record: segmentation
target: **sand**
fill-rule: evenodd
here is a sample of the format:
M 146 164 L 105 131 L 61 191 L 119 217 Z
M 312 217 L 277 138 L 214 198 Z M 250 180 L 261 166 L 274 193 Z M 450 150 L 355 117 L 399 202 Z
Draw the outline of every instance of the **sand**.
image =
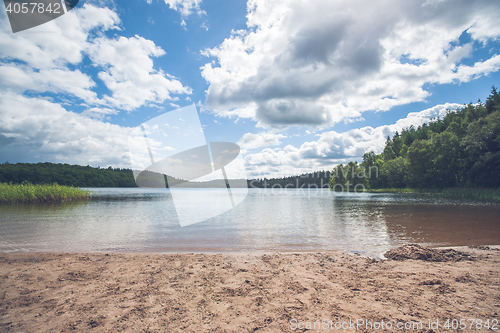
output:
M 0 254 L 0 332 L 7 332 L 232 332 L 292 332 L 309 328 L 313 331 L 390 332 L 445 332 L 454 330 L 445 328 L 446 322 L 450 325 L 466 324 L 465 332 L 486 331 L 486 319 L 490 328 L 500 328 L 500 324 L 494 325 L 500 318 L 500 250 L 486 248 L 465 248 L 466 253 L 439 251 L 417 247 L 405 247 L 386 255 L 394 258 L 380 261 L 340 252 L 304 253 L 167 254 L 59 254 L 43 253 L 21 254 Z

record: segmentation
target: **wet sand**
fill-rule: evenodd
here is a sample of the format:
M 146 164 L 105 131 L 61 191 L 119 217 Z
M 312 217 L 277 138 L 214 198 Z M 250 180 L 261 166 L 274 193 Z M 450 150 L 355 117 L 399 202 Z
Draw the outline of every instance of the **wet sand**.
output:
M 22 254 L 0 254 L 0 332 L 66 332 L 75 331 L 108 332 L 277 332 L 300 331 L 304 328 L 321 328 L 325 331 L 339 332 L 343 330 L 361 332 L 391 331 L 429 332 L 454 331 L 444 327 L 447 319 L 466 319 L 467 328 L 460 332 L 479 332 L 468 319 L 480 320 L 483 326 L 488 319 L 491 326 L 500 319 L 500 250 L 484 248 L 463 248 L 466 254 L 405 247 L 392 254 L 394 259 L 380 261 L 340 252 L 300 253 L 174 254 L 65 254 L 42 253 Z M 395 326 L 407 324 L 407 329 L 400 330 Z M 389 321 L 393 329 L 386 329 Z

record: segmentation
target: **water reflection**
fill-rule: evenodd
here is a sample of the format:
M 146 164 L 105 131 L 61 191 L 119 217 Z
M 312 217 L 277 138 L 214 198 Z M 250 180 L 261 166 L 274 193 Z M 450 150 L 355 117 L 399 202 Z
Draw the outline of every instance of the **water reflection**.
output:
M 416 242 L 434 245 L 487 245 L 500 243 L 500 206 L 442 200 L 438 201 L 420 196 L 383 194 L 339 194 L 324 190 L 291 189 L 279 191 L 250 189 L 247 198 L 235 208 L 223 214 L 200 223 L 180 228 L 172 198 L 166 189 L 100 189 L 94 190 L 94 196 L 100 199 L 89 202 L 69 203 L 54 205 L 0 205 L 0 252 L 22 251 L 117 252 L 145 252 L 258 251 L 345 250 L 358 252 L 375 257 L 390 248 L 405 242 Z M 187 196 L 195 190 L 199 196 L 208 190 L 186 189 Z
M 435 205 L 424 204 L 420 205 L 400 204 L 384 205 L 383 210 L 383 215 L 387 224 L 388 232 L 394 237 L 398 237 L 404 240 L 426 244 L 455 246 L 466 245 L 498 245 L 500 238 L 500 212 L 497 206 L 479 205 L 464 205 L 450 203 L 446 205 Z

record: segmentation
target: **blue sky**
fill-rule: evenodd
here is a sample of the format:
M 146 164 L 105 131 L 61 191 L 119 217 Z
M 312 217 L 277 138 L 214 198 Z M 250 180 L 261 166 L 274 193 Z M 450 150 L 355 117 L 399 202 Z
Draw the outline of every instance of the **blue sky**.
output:
M 127 138 L 135 127 L 166 112 L 196 103 L 207 141 L 226 141 L 240 144 L 249 177 L 279 176 L 328 169 L 339 163 L 359 159 L 367 151 L 381 152 L 386 136 L 411 125 L 415 126 L 467 103 L 486 99 L 492 86 L 500 83 L 500 4 L 495 1 L 424 0 L 344 1 L 265 1 L 151 0 L 119 1 L 96 0 L 79 2 L 75 9 L 56 20 L 13 35 L 4 8 L 0 12 L 0 162 L 51 162 L 98 166 L 131 167 Z

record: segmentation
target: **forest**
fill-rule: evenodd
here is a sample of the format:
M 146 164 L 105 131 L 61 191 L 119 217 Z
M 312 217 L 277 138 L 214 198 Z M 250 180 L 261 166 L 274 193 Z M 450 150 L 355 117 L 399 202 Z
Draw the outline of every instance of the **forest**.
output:
M 310 173 L 306 173 L 296 176 L 292 176 L 280 178 L 276 178 L 266 179 L 268 178 L 249 180 L 248 182 L 249 188 L 272 188 L 273 186 L 276 188 L 306 188 L 310 187 L 315 188 L 328 188 L 331 176 L 331 171 L 321 171 Z
M 475 104 L 471 103 L 457 110 L 451 110 L 441 119 L 435 119 L 416 128 L 411 127 L 395 133 L 392 138 L 388 137 L 383 152 L 379 154 L 372 152 L 365 152 L 362 163 L 350 162 L 345 165 L 340 164 L 334 169 L 330 184 L 333 188 L 336 184 L 364 187 L 370 189 L 408 188 L 423 189 L 439 189 L 460 187 L 465 188 L 500 188 L 500 95 L 493 86 L 491 92 L 485 103 L 479 101 Z M 372 171 L 370 176 L 367 171 Z
M 51 184 L 56 183 L 60 185 L 83 187 L 137 187 L 134 179 L 132 170 L 128 169 L 113 168 L 111 167 L 104 169 L 87 166 L 48 163 L 38 163 L 34 164 L 24 163 L 11 164 L 7 162 L 0 165 L 0 183 L 7 183 L 20 184 L 25 182 L 33 184 Z

